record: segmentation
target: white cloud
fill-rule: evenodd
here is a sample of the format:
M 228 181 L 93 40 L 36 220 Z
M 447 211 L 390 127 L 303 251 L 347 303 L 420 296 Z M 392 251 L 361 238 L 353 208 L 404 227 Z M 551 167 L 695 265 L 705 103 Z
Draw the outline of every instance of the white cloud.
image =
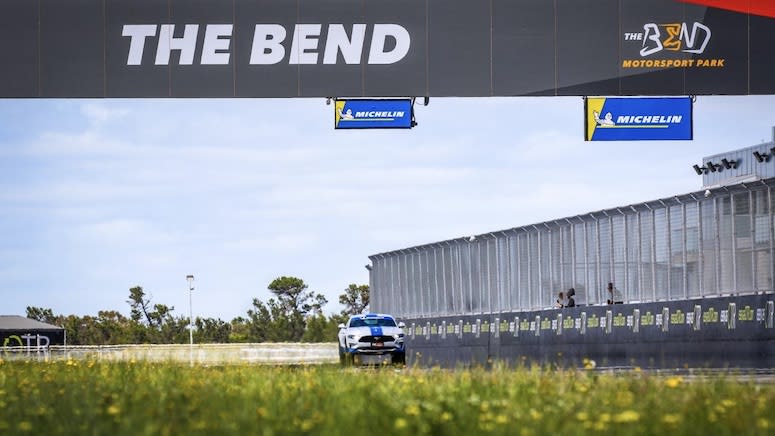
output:
M 80 108 L 82 114 L 87 118 L 91 125 L 98 125 L 112 120 L 119 119 L 128 115 L 129 111 L 123 108 L 109 106 L 108 103 L 87 102 L 89 103 L 82 104 Z
M 74 236 L 74 240 L 82 242 L 88 242 L 121 247 L 129 245 L 142 245 L 143 241 L 151 242 L 155 245 L 165 245 L 173 241 L 169 233 L 162 231 L 152 224 L 141 220 L 124 218 L 118 218 L 84 225 L 79 228 Z

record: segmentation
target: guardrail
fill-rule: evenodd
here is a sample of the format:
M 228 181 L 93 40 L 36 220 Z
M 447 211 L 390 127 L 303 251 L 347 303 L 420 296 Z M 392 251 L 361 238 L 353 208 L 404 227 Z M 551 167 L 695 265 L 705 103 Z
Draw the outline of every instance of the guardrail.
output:
M 194 344 L 193 348 L 188 345 L 146 344 L 92 346 L 7 347 L 0 348 L 0 356 L 4 359 L 26 359 L 37 360 L 60 359 L 76 359 L 106 361 L 129 361 L 133 360 L 190 362 L 200 364 L 219 364 L 242 363 L 269 364 L 318 364 L 339 362 L 337 343 L 241 343 L 239 344 Z

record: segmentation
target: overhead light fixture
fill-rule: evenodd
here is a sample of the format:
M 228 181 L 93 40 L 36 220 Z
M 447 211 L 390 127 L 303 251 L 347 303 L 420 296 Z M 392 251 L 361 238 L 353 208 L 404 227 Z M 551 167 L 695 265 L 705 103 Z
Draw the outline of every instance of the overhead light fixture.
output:
M 731 161 L 724 158 L 721 161 L 723 165 L 726 169 L 736 169 L 738 165 L 738 160 L 731 160 Z
M 721 168 L 721 165 L 717 165 L 710 161 L 706 163 L 706 166 L 710 172 L 715 172 Z
M 697 174 L 698 175 L 702 175 L 707 173 L 708 170 L 705 166 L 701 167 L 695 164 L 694 166 L 693 164 L 693 168 Z
M 754 151 L 753 154 L 754 158 L 760 163 L 768 162 L 769 161 L 771 157 L 775 156 L 775 147 L 770 148 L 770 153 L 761 153 L 757 151 Z

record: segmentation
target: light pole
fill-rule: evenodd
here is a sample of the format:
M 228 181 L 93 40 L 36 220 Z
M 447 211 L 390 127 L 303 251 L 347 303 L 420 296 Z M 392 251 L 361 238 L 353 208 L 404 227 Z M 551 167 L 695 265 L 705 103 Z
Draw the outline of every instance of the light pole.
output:
M 192 296 L 194 288 L 193 282 L 194 282 L 194 275 L 187 275 L 186 279 L 189 285 L 189 301 L 190 317 L 189 321 L 190 345 L 190 366 L 194 365 L 193 364 L 193 325 Z

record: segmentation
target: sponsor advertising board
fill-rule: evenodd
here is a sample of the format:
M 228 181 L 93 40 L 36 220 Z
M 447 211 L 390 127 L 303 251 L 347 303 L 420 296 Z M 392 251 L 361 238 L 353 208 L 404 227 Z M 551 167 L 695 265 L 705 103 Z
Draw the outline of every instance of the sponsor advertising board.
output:
M 775 10 L 763 2 L 711 0 L 490 0 L 392 0 L 388 1 L 327 0 L 0 0 L 0 52 L 4 56 L 0 76 L 0 98 L 199 97 L 349 97 L 579 95 L 636 95 L 775 94 L 773 43 L 775 39 Z
M 688 97 L 669 98 L 620 98 L 590 97 L 585 100 L 585 140 L 590 141 L 662 140 L 692 140 L 692 99 Z
M 335 104 L 335 129 L 358 129 L 381 128 L 409 128 L 413 127 L 412 99 L 336 99 Z

